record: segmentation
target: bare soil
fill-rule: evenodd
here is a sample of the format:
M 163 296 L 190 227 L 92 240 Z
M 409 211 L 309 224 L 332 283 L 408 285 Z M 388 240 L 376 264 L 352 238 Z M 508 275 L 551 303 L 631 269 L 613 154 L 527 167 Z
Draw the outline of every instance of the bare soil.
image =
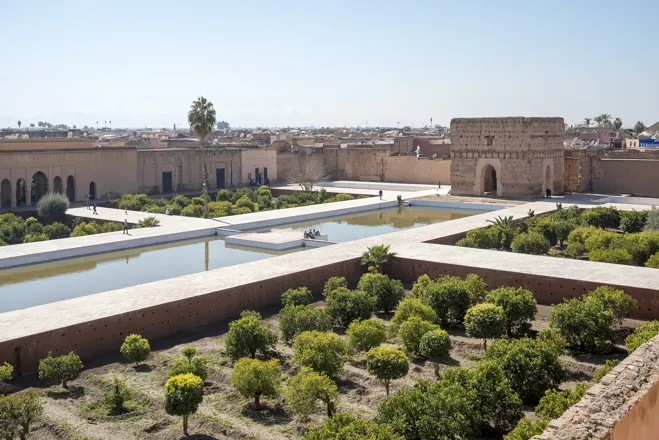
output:
M 320 406 L 308 421 L 300 420 L 287 410 L 283 397 L 276 399 L 262 399 L 262 408 L 255 408 L 251 401 L 240 396 L 229 383 L 232 364 L 225 354 L 224 337 L 227 331 L 227 322 L 213 326 L 152 342 L 152 353 L 146 364 L 138 367 L 125 363 L 118 352 L 97 358 L 87 363 L 85 371 L 66 390 L 59 386 L 43 387 L 35 377 L 24 378 L 13 383 L 21 389 L 32 388 L 39 389 L 44 395 L 44 417 L 35 426 L 30 438 L 51 440 L 70 439 L 108 439 L 112 440 L 151 439 L 174 439 L 183 438 L 181 418 L 167 415 L 164 409 L 163 389 L 167 376 L 167 365 L 179 356 L 183 346 L 194 344 L 201 354 L 210 360 L 211 371 L 206 382 L 204 400 L 197 413 L 190 418 L 189 439 L 285 439 L 298 438 L 310 427 L 325 421 L 324 410 Z M 339 409 L 368 419 L 375 416 L 378 406 L 385 396 L 385 388 L 365 371 L 363 355 L 355 355 L 347 362 L 338 382 L 341 397 Z M 588 381 L 607 359 L 622 359 L 628 353 L 621 347 L 609 355 L 576 355 L 563 357 L 570 378 L 563 386 L 570 386 L 579 381 Z M 472 366 L 483 356 L 482 341 L 467 337 L 461 329 L 450 329 L 453 345 L 450 361 L 442 365 L 442 370 L 454 366 Z M 120 415 L 108 415 L 100 405 L 102 397 L 114 377 L 125 379 L 132 392 L 132 398 L 129 403 L 130 411 Z M 433 365 L 422 360 L 414 360 L 406 377 L 392 383 L 392 392 L 411 386 L 420 379 L 435 380 Z M 285 376 L 296 369 L 290 364 L 291 348 L 280 342 L 277 348 Z M 551 307 L 538 305 L 538 315 L 532 326 L 535 331 L 547 326 Z M 264 319 L 277 328 L 277 310 L 263 310 Z M 620 332 L 621 339 L 641 322 L 629 320 Z M 391 316 L 377 315 L 381 319 L 388 320 Z M 527 414 L 532 415 L 533 407 L 528 407 Z M 394 337 L 389 343 L 400 344 Z

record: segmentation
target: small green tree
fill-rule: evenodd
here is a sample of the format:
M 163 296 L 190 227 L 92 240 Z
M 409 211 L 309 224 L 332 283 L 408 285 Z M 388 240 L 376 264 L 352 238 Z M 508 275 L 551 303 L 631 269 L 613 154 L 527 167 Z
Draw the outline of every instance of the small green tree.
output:
M 384 346 L 380 346 L 369 350 L 366 354 L 366 361 L 367 371 L 384 384 L 387 396 L 389 395 L 390 385 L 391 381 L 405 376 L 409 369 L 409 364 L 406 356 L 403 351 L 392 347 Z
M 64 219 L 66 211 L 69 207 L 69 201 L 67 197 L 58 193 L 46 193 L 37 203 L 37 210 L 39 217 L 52 221 Z
M 261 316 L 258 312 L 250 311 L 242 311 L 240 319 L 232 321 L 229 325 L 229 329 L 225 343 L 227 355 L 234 359 L 248 356 L 254 358 L 258 351 L 264 355 L 275 346 L 277 340 L 277 336 L 266 323 L 261 322 Z
M 332 330 L 332 317 L 323 309 L 315 307 L 311 305 L 299 305 L 297 306 L 288 306 L 281 310 L 279 314 L 279 329 L 281 332 L 283 340 L 288 344 L 299 334 L 305 331 L 317 330 L 323 332 Z
M 585 394 L 590 385 L 584 383 L 580 383 L 572 390 L 547 390 L 544 396 L 540 400 L 535 410 L 537 416 L 542 420 L 549 421 L 561 417 L 565 411 L 575 404 L 578 403 Z
M 560 331 L 555 328 L 547 327 L 540 330 L 536 336 L 536 340 L 554 347 L 559 352 L 563 352 L 567 343 L 566 339 L 562 335 Z
M 600 286 L 591 292 L 587 293 L 585 299 L 587 301 L 600 301 L 604 308 L 612 313 L 616 325 L 620 325 L 623 319 L 634 311 L 637 305 L 637 301 L 623 291 L 609 286 Z
M 43 228 L 43 232 L 47 235 L 50 240 L 56 239 L 65 238 L 69 237 L 71 233 L 71 229 L 62 223 L 58 222 L 53 223 L 48 225 Z
M 104 401 L 111 414 L 116 415 L 120 414 L 124 412 L 124 405 L 126 401 L 130 399 L 131 395 L 130 391 L 125 382 L 125 381 L 115 377 L 113 381 L 112 388 L 104 393 Z
M 648 216 L 648 211 L 639 211 L 634 210 L 630 211 L 620 211 L 620 227 L 623 232 L 628 233 L 634 233 L 641 232 L 645 226 L 647 222 Z
M 335 377 L 342 369 L 347 357 L 348 347 L 341 337 L 334 333 L 328 332 L 308 331 L 300 334 L 294 339 L 293 348 L 294 353 L 293 362 L 304 367 L 309 367 L 318 372 L 326 375 L 330 377 Z
M 282 294 L 282 303 L 285 307 L 290 306 L 305 305 L 310 304 L 313 300 L 313 296 L 310 290 L 306 287 L 300 287 L 293 289 L 289 289 Z
M 475 393 L 482 424 L 484 428 L 501 432 L 509 431 L 522 416 L 522 400 L 512 388 L 501 365 L 493 361 L 481 361 L 473 368 L 453 368 L 446 370 L 443 380 L 449 383 L 455 383 Z
M 348 413 L 339 413 L 328 419 L 324 424 L 316 428 L 312 428 L 304 434 L 304 440 L 359 440 L 363 439 L 374 440 L 405 440 L 405 436 L 394 434 L 387 424 L 379 424 L 363 421 Z
M 618 228 L 620 221 L 620 212 L 614 207 L 596 207 L 584 211 L 581 215 L 582 219 L 587 225 L 603 229 L 608 228 Z
M 630 354 L 634 352 L 638 347 L 651 339 L 659 333 L 659 321 L 655 320 L 644 323 L 640 326 L 635 329 L 633 333 L 628 336 L 625 341 L 626 347 Z
M 185 346 L 182 351 L 183 357 L 170 364 L 168 370 L 168 377 L 172 377 L 183 374 L 193 374 L 205 381 L 208 376 L 208 359 L 202 356 L 197 356 L 198 352 L 195 346 Z
M 13 371 L 14 369 L 12 365 L 6 362 L 3 363 L 5 364 L 0 365 L 0 381 L 7 381 L 11 379 L 12 377 Z
M 364 321 L 353 321 L 349 326 L 346 332 L 351 347 L 358 352 L 364 352 L 378 346 L 386 341 L 387 337 L 385 328 L 383 322 L 372 318 Z
M 433 308 L 437 315 L 439 323 L 444 327 L 462 323 L 466 312 L 472 302 L 472 283 L 454 276 L 444 276 L 431 283 L 423 293 L 422 301 L 426 304 Z
M 27 439 L 30 433 L 31 426 L 40 419 L 43 413 L 43 407 L 40 394 L 37 391 L 30 390 L 8 396 L 0 396 L 0 438 L 11 440 L 15 438 L 17 432 L 20 439 L 23 440 Z
M 433 363 L 435 375 L 439 378 L 439 366 L 441 362 L 449 361 L 450 357 L 451 343 L 450 338 L 447 332 L 441 329 L 435 329 L 424 334 L 421 339 L 419 347 L 419 354 Z
M 83 364 L 78 355 L 73 352 L 57 357 L 53 357 L 50 351 L 47 357 L 39 361 L 38 374 L 40 379 L 53 384 L 60 383 L 64 388 L 68 388 L 68 382 L 76 379 L 83 368 Z
M 550 316 L 550 326 L 558 331 L 569 345 L 578 345 L 582 351 L 606 351 L 610 349 L 615 337 L 613 330 L 614 318 L 613 313 L 605 308 L 601 301 L 575 298 L 556 305 Z
M 125 357 L 127 361 L 134 363 L 137 365 L 141 362 L 145 361 L 149 356 L 151 351 L 148 340 L 136 334 L 131 334 L 125 338 L 125 340 L 120 349 L 121 354 Z
M 333 319 L 335 324 L 342 327 L 347 327 L 353 320 L 365 320 L 370 318 L 374 311 L 376 303 L 376 298 L 361 290 L 349 290 L 346 288 L 337 288 L 327 295 L 325 303 L 325 309 Z
M 526 233 L 522 233 L 518 235 L 512 240 L 511 247 L 512 252 L 536 255 L 546 255 L 549 251 L 551 245 L 545 236 L 537 232 L 531 231 Z
M 413 297 L 409 297 L 402 300 L 399 304 L 394 315 L 390 321 L 395 324 L 399 325 L 411 317 L 416 316 L 429 322 L 433 323 L 437 321 L 437 315 L 433 308 L 425 304 L 418 298 Z
M 529 338 L 508 340 L 500 339 L 493 342 L 485 353 L 485 358 L 499 363 L 503 369 L 512 387 L 524 401 L 528 401 L 540 398 L 546 390 L 558 387 L 565 377 L 565 372 L 559 357 L 561 353 L 555 346 Z
M 634 265 L 634 259 L 632 255 L 626 250 L 622 249 L 597 249 L 589 252 L 589 261 L 625 265 Z
M 362 255 L 361 264 L 370 267 L 374 267 L 380 273 L 384 265 L 388 263 L 391 259 L 396 256 L 396 253 L 390 251 L 390 245 L 378 245 L 376 246 L 368 247 L 366 251 Z
M 165 387 L 165 409 L 168 415 L 183 416 L 183 429 L 184 435 L 188 436 L 188 420 L 189 416 L 195 413 L 203 400 L 203 380 L 197 376 L 188 373 L 171 377 L 167 381 Z
M 333 415 L 339 398 L 339 395 L 336 384 L 326 375 L 318 373 L 311 369 L 305 367 L 295 376 L 289 379 L 286 390 L 286 399 L 292 411 L 304 417 L 314 412 L 318 401 L 322 402 L 326 408 L 327 415 L 330 419 Z
M 528 440 L 537 435 L 541 435 L 548 425 L 548 421 L 540 420 L 532 421 L 525 417 L 520 419 L 516 427 L 511 432 L 504 436 L 504 440 Z
M 348 284 L 345 277 L 331 277 L 325 282 L 323 290 L 323 296 L 327 297 L 331 292 L 340 288 L 348 288 Z
M 532 293 L 528 290 L 522 288 L 500 287 L 487 294 L 485 301 L 502 307 L 505 315 L 505 324 L 508 337 L 522 333 L 530 329 L 531 321 L 535 318 L 537 311 L 536 301 Z
M 487 339 L 493 339 L 499 337 L 505 333 L 505 314 L 503 308 L 494 304 L 485 303 L 478 304 L 470 308 L 466 313 L 464 323 L 467 336 L 483 339 L 484 349 L 487 349 Z
M 401 281 L 391 279 L 386 275 L 378 273 L 365 273 L 361 278 L 358 284 L 357 288 L 375 297 L 377 301 L 376 304 L 376 310 L 382 310 L 387 313 L 396 308 L 399 303 L 405 294 L 404 288 Z
M 248 358 L 241 358 L 235 363 L 230 378 L 231 383 L 245 398 L 253 398 L 255 406 L 260 406 L 260 400 L 261 396 L 274 397 L 278 395 L 281 379 L 281 366 L 279 360 L 275 359 L 264 361 Z
M 620 363 L 620 360 L 607 360 L 604 366 L 598 370 L 596 372 L 593 377 L 592 382 L 597 383 L 599 383 L 601 379 L 605 376 L 616 366 Z
M 419 354 L 420 343 L 423 336 L 429 332 L 440 328 L 439 326 L 431 323 L 416 316 L 412 316 L 400 325 L 399 333 L 403 343 L 405 350 L 408 354 L 415 355 Z

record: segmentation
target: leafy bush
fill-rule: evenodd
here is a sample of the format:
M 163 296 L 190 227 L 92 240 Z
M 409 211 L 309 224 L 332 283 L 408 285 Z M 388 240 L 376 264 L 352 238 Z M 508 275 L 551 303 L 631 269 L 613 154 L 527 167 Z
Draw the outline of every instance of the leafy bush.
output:
M 69 201 L 67 197 L 58 193 L 46 193 L 37 203 L 37 210 L 39 217 L 49 220 L 60 220 L 64 218 L 66 211 L 69 207 Z
M 168 370 L 168 376 L 172 377 L 183 374 L 193 374 L 205 381 L 208 376 L 208 359 L 202 356 L 198 356 L 196 347 L 192 346 L 186 346 L 182 351 L 183 357 L 170 364 Z
M 609 231 L 597 230 L 589 235 L 584 244 L 588 252 L 592 252 L 598 250 L 608 249 L 613 241 L 620 235 L 616 233 Z
M 248 199 L 249 200 L 253 200 L 254 198 L 254 191 L 249 188 L 239 188 L 233 192 L 231 201 L 235 204 L 237 201 L 244 197 Z
M 659 268 L 659 252 L 658 252 L 653 255 L 646 261 L 645 266 L 649 268 Z
M 473 287 L 471 283 L 458 277 L 448 276 L 444 276 L 439 278 L 428 286 L 423 293 L 422 300 L 423 302 L 433 308 L 437 315 L 440 325 L 447 326 L 451 324 L 462 323 L 464 316 L 472 301 L 473 291 Z
M 326 407 L 328 417 L 332 418 L 339 396 L 336 384 L 327 376 L 316 372 L 309 368 L 304 367 L 296 376 L 289 379 L 286 391 L 286 399 L 289 406 L 293 412 L 305 417 L 314 412 L 318 401 L 322 402 Z
M 480 413 L 481 424 L 488 430 L 503 431 L 509 431 L 522 416 L 522 401 L 512 388 L 510 383 L 502 367 L 494 361 L 484 361 L 478 363 L 475 368 L 452 368 L 445 372 L 443 381 L 459 385 L 471 392 L 475 393 L 476 400 Z
M 585 241 L 593 234 L 598 232 L 598 229 L 590 226 L 586 227 L 578 227 L 573 230 L 568 236 L 568 244 L 578 243 L 585 246 Z
M 659 231 L 659 210 L 656 206 L 652 206 L 648 213 L 646 224 L 643 231 Z
M 550 346 L 554 347 L 557 351 L 562 352 L 567 344 L 566 339 L 562 335 L 560 331 L 555 328 L 547 327 L 540 330 L 536 336 L 536 340 L 540 342 L 548 344 Z
M 71 230 L 67 226 L 62 223 L 58 222 L 53 223 L 48 225 L 43 228 L 43 231 L 51 240 L 56 239 L 66 238 L 70 236 Z
M 144 361 L 149 357 L 151 350 L 148 340 L 136 334 L 132 334 L 127 336 L 120 349 L 121 354 L 130 362 L 139 365 L 139 363 Z
M 368 247 L 366 251 L 362 255 L 361 260 L 361 264 L 370 267 L 374 267 L 377 271 L 381 271 L 384 265 L 388 263 L 397 253 L 390 251 L 390 245 L 378 245 L 376 246 Z
M 440 328 L 439 326 L 431 323 L 416 316 L 412 316 L 401 324 L 399 332 L 406 352 L 413 355 L 418 355 L 419 353 L 421 340 L 424 335 L 429 332 Z
M 284 341 L 289 344 L 297 335 L 305 331 L 315 330 L 324 332 L 332 330 L 332 317 L 323 309 L 317 308 L 310 305 L 300 305 L 296 306 L 288 306 L 281 310 L 279 316 L 279 327 Z
M 501 339 L 494 341 L 485 353 L 486 359 L 499 363 L 503 369 L 512 387 L 524 401 L 539 399 L 547 389 L 557 388 L 565 377 L 563 366 L 559 358 L 560 353 L 555 346 L 529 338 L 506 340 Z
M 570 257 L 576 259 L 580 258 L 581 257 L 586 253 L 586 249 L 584 245 L 580 243 L 569 243 L 566 249 L 566 254 Z
M 358 284 L 357 288 L 376 298 L 375 310 L 384 310 L 385 314 L 396 308 L 396 307 L 405 294 L 403 286 L 401 281 L 391 279 L 386 275 L 378 273 L 365 273 L 361 278 Z
M 599 383 L 601 379 L 605 376 L 616 366 L 620 363 L 620 360 L 607 360 L 604 366 L 598 370 L 596 372 L 593 377 L 592 382 L 597 383 Z
M 260 406 L 260 396 L 275 397 L 278 395 L 281 379 L 281 366 L 279 360 L 275 359 L 264 361 L 248 358 L 240 358 L 234 365 L 230 378 L 231 383 L 238 391 L 242 395 L 247 398 L 254 398 L 254 403 L 257 407 Z
M 330 377 L 336 376 L 342 369 L 347 357 L 348 347 L 339 335 L 329 332 L 308 331 L 300 334 L 295 338 L 293 345 L 294 356 L 293 357 L 293 362 L 301 366 L 309 367 L 317 372 L 322 373 Z
M 370 318 L 374 311 L 377 299 L 361 290 L 349 290 L 345 288 L 340 288 L 333 291 L 326 296 L 325 309 L 333 319 L 336 325 L 345 327 L 355 320 L 365 320 Z
M 31 425 L 39 420 L 43 413 L 43 407 L 40 394 L 36 391 L 32 390 L 22 392 L 7 396 L 0 395 L 0 421 L 0 436 L 4 439 L 13 440 L 18 433 L 20 440 L 26 440 L 30 433 Z
M 254 212 L 258 209 L 255 203 L 251 201 L 251 199 L 246 196 L 244 196 L 240 198 L 235 202 L 235 207 L 238 208 L 245 208 L 249 210 L 250 212 Z
M 550 247 L 550 243 L 541 233 L 530 231 L 532 232 L 522 233 L 518 235 L 512 240 L 511 247 L 512 251 L 516 253 L 521 253 L 535 255 L 546 255 L 549 251 Z
M 578 403 L 585 394 L 589 386 L 583 382 L 576 385 L 575 390 L 547 390 L 544 395 L 540 400 L 535 410 L 536 414 L 540 419 L 549 421 L 561 417 L 565 411 L 575 404 Z
M 412 296 L 416 298 L 421 298 L 423 295 L 429 288 L 433 283 L 432 279 L 426 274 L 422 274 L 417 280 L 414 284 L 412 288 Z
M 615 319 L 613 313 L 605 308 L 600 301 L 589 301 L 585 299 L 575 298 L 556 305 L 550 316 L 550 326 L 558 330 L 569 345 L 578 345 L 582 351 L 609 351 L 615 336 L 612 329 Z
M 538 233 L 542 235 L 547 239 L 551 246 L 555 246 L 558 242 L 558 235 L 557 231 L 559 223 L 559 221 L 551 217 L 547 216 L 538 216 L 533 218 L 529 221 L 530 225 L 530 231 Z
M 115 377 L 113 381 L 112 388 L 104 393 L 104 398 L 103 398 L 105 405 L 109 410 L 110 414 L 117 415 L 124 412 L 125 401 L 130 400 L 131 394 L 130 390 L 127 386 L 125 381 Z
M 640 326 L 635 329 L 633 333 L 628 336 L 625 341 L 626 348 L 630 354 L 634 352 L 639 346 L 648 341 L 658 334 L 659 334 L 659 321 L 654 320 L 654 321 L 645 322 Z
M 6 362 L 4 362 L 0 367 L 0 381 L 7 381 L 11 379 L 12 377 L 13 371 L 14 369 L 12 365 Z
M 640 234 L 631 234 L 619 235 L 610 243 L 610 249 L 621 249 L 626 251 L 631 255 L 634 265 L 643 266 L 653 252 L 654 243 L 652 243 L 651 239 L 643 234 L 639 233 Z
M 389 393 L 390 385 L 391 381 L 405 376 L 409 369 L 409 365 L 406 355 L 400 350 L 392 347 L 380 346 L 371 349 L 366 354 L 366 367 L 368 372 L 384 384 L 387 396 Z
M 347 281 L 345 277 L 331 277 L 325 282 L 323 290 L 323 296 L 327 297 L 329 293 L 337 289 L 342 288 L 346 288 L 347 290 L 348 285 Z
M 227 355 L 233 359 L 237 359 L 243 357 L 255 357 L 258 351 L 264 355 L 275 346 L 277 340 L 277 336 L 266 323 L 261 322 L 261 316 L 258 312 L 250 311 L 242 311 L 240 319 L 232 321 L 229 325 L 229 329 L 225 343 Z
M 597 301 L 601 302 L 605 309 L 612 313 L 614 320 L 614 324 L 619 325 L 621 324 L 623 319 L 631 313 L 637 306 L 637 301 L 623 291 L 609 286 L 601 286 L 590 292 L 585 295 L 585 300 L 590 301 Z
M 603 229 L 608 228 L 614 229 L 619 227 L 620 223 L 620 212 L 614 207 L 596 207 L 584 211 L 581 215 L 582 220 L 587 224 L 591 226 Z
M 188 434 L 187 430 L 188 426 L 188 417 L 196 412 L 203 399 L 203 383 L 202 379 L 190 373 L 175 376 L 168 379 L 165 386 L 165 409 L 168 415 L 183 416 L 183 426 L 184 436 Z
M 196 205 L 192 204 L 191 204 L 181 209 L 180 214 L 180 215 L 188 217 L 197 217 L 197 218 L 202 216 L 204 212 L 204 210 L 203 206 Z
M 34 217 L 30 217 L 26 219 L 24 223 L 26 228 L 26 233 L 31 234 L 39 234 L 43 233 L 43 225 Z
M 237 215 L 248 214 L 252 212 L 249 208 L 245 207 L 235 207 L 231 209 L 231 215 Z
M 174 215 L 180 215 L 182 210 L 181 206 L 175 203 L 171 203 L 165 206 L 166 211 L 167 210 L 170 210 L 173 214 Z
M 60 383 L 65 388 L 67 388 L 68 382 L 76 379 L 83 368 L 83 364 L 78 355 L 73 352 L 57 357 L 52 357 L 52 353 L 49 352 L 47 357 L 39 361 L 38 372 L 39 379 L 49 383 Z
M 328 418 L 324 424 L 316 428 L 312 428 L 304 434 L 304 440 L 356 440 L 360 439 L 379 440 L 405 440 L 405 437 L 396 434 L 392 432 L 388 425 L 384 424 L 379 424 L 363 421 L 348 413 L 340 413 Z
M 486 302 L 495 304 L 503 308 L 505 316 L 505 324 L 508 337 L 520 334 L 530 329 L 531 325 L 531 321 L 535 318 L 537 311 L 536 301 L 531 291 L 521 288 L 501 287 L 488 293 L 485 299 Z
M 425 304 L 418 298 L 413 297 L 409 297 L 402 300 L 399 304 L 394 315 L 391 320 L 395 324 L 401 324 L 412 316 L 416 316 L 429 322 L 433 323 L 437 321 L 437 315 L 433 309 L 433 308 Z
M 465 439 L 476 438 L 481 422 L 476 393 L 457 384 L 441 381 L 434 382 L 418 381 L 413 388 L 403 390 L 388 398 L 380 405 L 376 421 L 381 424 L 389 424 L 394 432 L 409 440 L 438 439 Z
M 465 239 L 459 241 L 456 245 L 461 246 L 478 248 L 483 249 L 496 249 L 500 248 L 501 237 L 500 236 L 500 229 L 493 227 L 489 227 L 485 228 L 480 228 L 471 230 L 467 232 Z
M 299 287 L 294 289 L 289 289 L 282 294 L 282 303 L 285 307 L 292 306 L 302 305 L 306 305 L 310 304 L 313 300 L 313 296 L 310 290 L 306 287 Z
M 178 205 L 181 209 L 186 207 L 186 206 L 190 205 L 191 201 L 188 197 L 180 195 L 177 195 L 170 200 L 171 203 Z
M 194 197 L 191 199 L 191 203 L 202 207 L 204 206 L 204 198 L 200 196 L 196 197 Z
M 621 249 L 600 249 L 589 252 L 589 261 L 628 265 L 634 265 L 634 260 L 632 256 L 628 251 Z
M 648 211 L 639 211 L 634 210 L 630 211 L 620 211 L 620 229 L 627 233 L 634 233 L 641 232 L 644 228 L 648 219 Z
M 99 234 L 100 233 L 116 232 L 122 230 L 123 230 L 123 226 L 121 223 L 117 222 L 105 222 L 105 223 L 97 225 L 96 228 Z
M 225 189 L 224 189 L 217 191 L 216 197 L 216 201 L 219 202 L 226 202 L 226 201 L 230 202 L 232 198 L 232 196 L 231 192 Z
M 419 346 L 419 354 L 433 363 L 435 375 L 439 376 L 439 364 L 450 359 L 451 342 L 448 333 L 440 328 L 426 332 L 421 338 Z
M 504 440 L 528 440 L 535 436 L 543 433 L 549 422 L 548 421 L 540 420 L 532 421 L 525 417 L 520 419 L 516 427 L 511 432 L 504 436 Z
M 351 347 L 358 352 L 364 352 L 376 347 L 385 342 L 387 338 L 384 324 L 379 320 L 373 318 L 363 321 L 355 321 L 350 324 L 346 332 Z
M 48 237 L 46 234 L 42 233 L 40 234 L 26 234 L 24 239 L 24 243 L 30 243 L 35 242 L 48 241 Z
M 467 310 L 464 321 L 466 334 L 471 337 L 483 339 L 485 350 L 487 347 L 487 339 L 493 339 L 505 334 L 505 316 L 504 309 L 500 306 L 488 303 L 483 303 L 474 306 Z

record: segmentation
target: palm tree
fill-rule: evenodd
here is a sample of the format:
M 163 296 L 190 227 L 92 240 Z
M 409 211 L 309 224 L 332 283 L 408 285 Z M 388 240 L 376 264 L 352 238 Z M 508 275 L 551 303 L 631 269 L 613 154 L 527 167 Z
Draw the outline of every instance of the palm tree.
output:
M 623 124 L 621 119 L 619 118 L 615 118 L 614 122 L 613 120 L 613 125 L 616 131 L 619 131 L 622 127 Z
M 193 102 L 188 113 L 188 120 L 191 130 L 195 133 L 199 140 L 199 144 L 202 152 L 202 195 L 204 199 L 204 218 L 208 218 L 208 190 L 207 192 L 208 183 L 206 163 L 206 151 L 204 147 L 206 138 L 212 133 L 216 123 L 216 112 L 212 103 L 203 97 L 199 97 L 196 101 Z
M 487 220 L 487 223 L 491 223 L 494 227 L 499 229 L 500 233 L 500 239 L 502 248 L 509 249 L 513 238 L 520 232 L 520 226 L 521 222 L 518 220 L 514 220 L 512 216 L 497 216 L 495 219 Z
M 593 121 L 597 124 L 601 126 L 602 122 L 602 120 L 601 116 L 595 116 L 594 118 L 593 116 Z
M 612 116 L 609 114 L 605 113 L 598 116 L 599 120 L 599 125 L 602 126 L 611 125 Z
M 645 131 L 646 127 L 641 121 L 638 121 L 634 126 L 634 131 L 635 131 L 637 135 Z
M 378 245 L 376 246 L 368 247 L 366 251 L 362 255 L 361 264 L 366 265 L 370 268 L 371 267 L 375 268 L 379 272 L 381 272 L 382 267 L 389 262 L 392 257 L 396 256 L 396 253 L 390 251 L 390 245 Z
M 584 118 L 584 125 L 587 127 L 589 127 L 591 123 L 591 118 Z

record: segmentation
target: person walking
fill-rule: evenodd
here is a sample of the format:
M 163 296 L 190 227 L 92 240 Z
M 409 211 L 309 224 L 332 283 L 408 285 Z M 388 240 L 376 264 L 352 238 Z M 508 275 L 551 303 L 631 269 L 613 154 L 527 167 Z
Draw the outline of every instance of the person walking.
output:
M 442 191 L 441 190 L 441 181 L 438 181 L 438 190 Z
M 93 214 L 97 215 L 98 214 L 97 211 L 97 206 L 95 202 L 93 205 Z
M 380 200 L 382 200 L 383 192 L 380 188 L 379 192 L 379 196 Z
M 124 224 L 123 230 L 123 234 L 128 234 L 128 224 L 127 219 L 125 219 Z
M 86 204 L 88 211 L 90 208 L 90 203 L 91 197 L 88 193 L 86 200 Z

